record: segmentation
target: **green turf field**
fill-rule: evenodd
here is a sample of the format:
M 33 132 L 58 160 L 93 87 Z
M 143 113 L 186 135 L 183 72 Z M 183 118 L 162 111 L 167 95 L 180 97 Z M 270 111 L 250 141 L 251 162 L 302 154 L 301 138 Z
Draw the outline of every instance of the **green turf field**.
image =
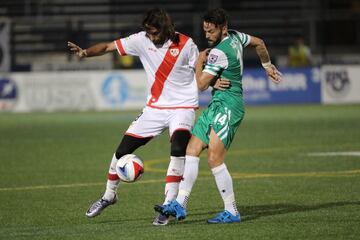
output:
M 187 220 L 164 227 L 154 227 L 151 223 L 154 217 L 153 204 L 163 202 L 164 177 L 168 160 L 169 145 L 167 132 L 136 152 L 145 160 L 145 173 L 140 181 L 134 184 L 122 184 L 119 188 L 120 201 L 106 210 L 100 216 L 88 220 L 84 215 L 90 203 L 98 198 L 104 190 L 108 167 L 112 154 L 128 125 L 139 112 L 71 113 L 42 113 L 20 114 L 0 113 L 0 239 L 187 239 L 360 239 L 360 105 L 340 106 L 293 106 L 249 107 L 244 121 L 229 152 L 226 163 L 233 176 L 236 197 L 242 220 L 241 224 L 221 225 L 208 225 L 205 220 L 223 209 L 222 202 L 203 154 L 199 177 L 191 195 Z M 342 156 L 335 154 L 331 156 L 313 154 L 330 152 L 346 152 Z

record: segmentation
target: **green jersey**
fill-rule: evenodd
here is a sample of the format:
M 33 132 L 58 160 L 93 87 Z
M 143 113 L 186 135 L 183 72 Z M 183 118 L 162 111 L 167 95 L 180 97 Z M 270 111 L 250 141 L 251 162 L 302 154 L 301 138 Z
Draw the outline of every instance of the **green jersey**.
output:
M 219 44 L 210 51 L 207 62 L 203 71 L 215 76 L 219 76 L 220 77 L 231 81 L 231 87 L 225 90 L 213 90 L 212 95 L 212 101 L 218 101 L 225 102 L 225 104 L 230 106 L 239 107 L 238 103 L 239 104 L 243 105 L 243 97 L 242 83 L 243 65 L 243 50 L 250 42 L 250 37 L 249 35 L 232 30 L 228 30 L 228 36 L 223 39 Z
M 197 121 L 192 132 L 196 136 L 208 145 L 210 140 L 209 136 L 212 128 L 223 143 L 226 149 L 229 149 L 238 128 L 244 116 L 244 110 L 242 84 L 243 62 L 243 48 L 247 46 L 250 42 L 250 36 L 246 34 L 230 30 L 227 37 L 222 40 L 219 44 L 210 51 L 205 67 L 203 71 L 215 76 L 217 76 L 231 81 L 231 87 L 225 90 L 213 90 L 212 95 L 212 99 L 207 109 L 204 110 Z

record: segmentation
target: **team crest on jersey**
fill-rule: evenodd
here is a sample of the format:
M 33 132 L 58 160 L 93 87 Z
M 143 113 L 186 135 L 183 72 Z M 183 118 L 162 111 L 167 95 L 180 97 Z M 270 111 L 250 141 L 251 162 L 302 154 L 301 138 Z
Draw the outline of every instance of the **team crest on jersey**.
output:
M 210 54 L 208 57 L 208 63 L 213 64 L 215 63 L 218 58 L 218 56 L 213 54 Z
M 177 48 L 172 48 L 174 49 L 170 49 L 170 54 L 174 57 L 176 57 L 179 53 L 179 49 Z

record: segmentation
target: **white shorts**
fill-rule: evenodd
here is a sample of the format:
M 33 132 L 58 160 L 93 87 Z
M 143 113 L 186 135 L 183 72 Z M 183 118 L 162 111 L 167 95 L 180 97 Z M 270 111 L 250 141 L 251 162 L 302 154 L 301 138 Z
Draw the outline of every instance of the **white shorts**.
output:
M 187 130 L 191 132 L 194 124 L 195 118 L 195 109 L 160 109 L 148 107 L 145 107 L 142 112 L 132 123 L 124 135 L 128 135 L 140 138 L 149 137 L 154 137 L 161 134 L 168 127 L 170 136 L 177 130 Z

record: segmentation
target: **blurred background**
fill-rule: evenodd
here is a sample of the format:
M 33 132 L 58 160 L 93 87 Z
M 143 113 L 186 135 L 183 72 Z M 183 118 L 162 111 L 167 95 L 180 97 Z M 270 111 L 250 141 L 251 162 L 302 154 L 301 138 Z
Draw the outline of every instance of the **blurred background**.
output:
M 148 0 L 0 0 L 0 239 L 75 240 L 101 239 L 235 239 L 249 239 L 359 239 L 360 227 L 360 0 Z M 223 7 L 229 14 L 231 28 L 262 38 L 266 43 L 272 60 L 283 72 L 283 81 L 277 85 L 268 80 L 254 49 L 245 48 L 243 83 L 246 115 L 226 157 L 226 164 L 231 173 L 242 224 L 215 228 L 204 222 L 222 209 L 223 205 L 206 162 L 206 154 L 201 156 L 199 176 L 189 203 L 189 215 L 183 224 L 173 224 L 164 230 L 152 227 L 154 204 L 162 202 L 170 149 L 168 132 L 163 134 L 134 153 L 144 159 L 145 173 L 139 183 L 122 185 L 119 189 L 120 202 L 90 222 L 84 214 L 89 205 L 104 191 L 109 163 L 123 134 L 145 105 L 146 93 L 146 75 L 138 59 L 129 56 L 120 58 L 118 53 L 80 60 L 67 50 L 67 41 L 71 41 L 85 48 L 99 42 L 109 42 L 140 31 L 142 15 L 146 10 L 156 6 L 165 8 L 174 20 L 177 30 L 192 37 L 201 51 L 205 46 L 201 18 L 208 8 Z M 206 106 L 211 97 L 210 90 L 200 93 L 200 106 Z
M 15 81 L 17 86 L 21 89 L 23 78 L 32 79 L 32 86 L 42 81 L 42 87 L 45 80 L 43 75 L 37 73 L 47 72 L 47 78 L 53 82 L 66 81 L 74 83 L 66 73 L 52 75 L 51 72 L 68 71 L 97 71 L 94 78 L 103 79 L 99 86 L 106 89 L 106 81 L 110 95 L 110 109 L 128 107 L 124 103 L 129 99 L 144 98 L 144 86 L 140 85 L 133 86 L 129 78 L 128 71 L 121 71 L 109 77 L 104 71 L 131 69 L 140 69 L 137 78 L 144 78 L 140 59 L 129 56 L 120 58 L 117 53 L 81 60 L 70 54 L 67 48 L 67 41 L 72 41 L 84 48 L 99 42 L 108 42 L 131 34 L 141 30 L 141 20 L 144 12 L 148 9 L 156 6 L 165 8 L 170 14 L 175 22 L 177 31 L 184 33 L 192 37 L 201 50 L 206 47 L 201 24 L 202 15 L 208 8 L 221 7 L 228 11 L 231 28 L 262 38 L 266 42 L 273 62 L 283 69 L 288 81 L 275 91 L 265 80 L 258 57 L 253 49 L 245 52 L 245 70 L 244 83 L 248 104 L 289 103 L 319 103 L 328 98 L 322 90 L 320 82 L 324 81 L 323 88 L 333 92 L 330 95 L 343 95 L 349 89 L 356 89 L 356 84 L 349 84 L 358 71 L 354 66 L 360 63 L 360 0 L 354 0 L 243 0 L 239 1 L 229 0 L 203 0 L 199 1 L 181 0 L 152 0 L 146 1 L 130 0 L 0 0 L 0 68 L 2 79 L 0 83 L 0 98 L 2 109 L 26 111 L 34 108 L 23 106 L 29 99 L 22 103 L 21 96 L 17 96 L 15 85 L 9 87 L 10 82 Z M 278 97 L 279 91 L 287 92 L 292 91 L 300 91 L 296 100 L 292 99 L 293 94 Z M 59 109 L 73 109 L 73 104 L 66 99 L 68 106 L 56 106 L 44 110 Z M 97 108 L 98 100 L 96 96 L 86 96 L 94 101 L 87 108 Z M 63 83 L 47 86 L 53 89 L 62 86 L 62 92 L 68 92 Z M 3 104 L 16 96 L 20 108 L 11 103 Z M 209 93 L 202 95 L 201 102 L 205 105 L 209 97 Z M 351 98 L 351 100 L 333 100 L 337 102 L 356 102 L 360 100 Z M 134 94 L 126 94 L 126 87 L 131 88 Z M 82 79 L 92 78 L 84 73 Z M 60 93 L 55 98 L 59 99 L 64 94 Z M 107 94 L 102 89 L 100 95 Z M 18 76 L 14 73 L 27 74 Z M 96 74 L 104 73 L 104 77 Z M 49 99 L 41 101 L 49 103 Z M 40 105 L 36 110 L 42 110 Z

